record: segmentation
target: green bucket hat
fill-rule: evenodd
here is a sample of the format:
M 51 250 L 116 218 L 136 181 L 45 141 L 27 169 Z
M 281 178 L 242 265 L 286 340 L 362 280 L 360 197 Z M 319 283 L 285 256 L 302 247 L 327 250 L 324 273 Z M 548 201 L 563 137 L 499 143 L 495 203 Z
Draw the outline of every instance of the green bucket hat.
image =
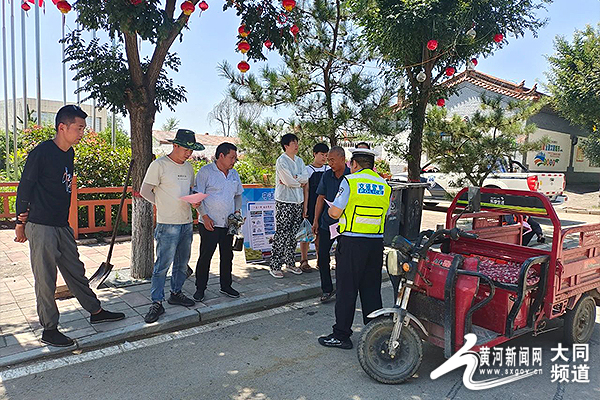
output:
M 176 134 L 176 138 L 168 140 L 170 142 L 195 151 L 200 151 L 206 148 L 200 143 L 196 141 L 195 134 L 193 131 L 185 129 L 179 129 Z

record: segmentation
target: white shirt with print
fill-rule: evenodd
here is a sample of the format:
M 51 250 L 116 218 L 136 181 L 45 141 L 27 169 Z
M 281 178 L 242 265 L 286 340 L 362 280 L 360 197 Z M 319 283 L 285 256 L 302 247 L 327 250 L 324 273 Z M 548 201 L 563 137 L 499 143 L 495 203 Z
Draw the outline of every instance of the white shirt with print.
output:
M 177 163 L 167 156 L 163 156 L 153 161 L 150 165 L 146 173 L 143 183 L 154 186 L 155 201 L 157 212 L 157 222 L 163 224 L 186 224 L 192 222 L 192 214 L 191 205 L 187 202 L 180 200 L 179 198 L 190 194 L 191 188 L 194 184 L 194 170 L 190 163 L 186 161 L 182 164 Z

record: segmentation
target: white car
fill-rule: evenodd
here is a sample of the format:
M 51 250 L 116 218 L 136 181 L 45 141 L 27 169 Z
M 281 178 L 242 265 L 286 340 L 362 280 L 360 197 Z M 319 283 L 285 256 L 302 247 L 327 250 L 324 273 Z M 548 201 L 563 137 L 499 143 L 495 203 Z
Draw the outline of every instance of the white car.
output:
M 496 172 L 489 175 L 483 182 L 483 187 L 518 190 L 526 190 L 535 191 L 544 194 L 555 204 L 561 204 L 568 198 L 563 193 L 566 185 L 565 176 L 561 173 L 535 172 L 530 172 L 518 161 L 510 160 L 511 166 L 516 166 L 525 172 Z M 441 173 L 436 165 L 431 163 L 423 167 L 421 174 L 421 181 L 429 184 L 424 197 L 424 204 L 431 206 L 435 205 L 441 201 L 448 201 L 452 200 L 462 187 L 453 186 L 451 183 L 456 181 L 459 176 L 454 173 Z M 407 176 L 406 173 L 391 177 L 394 179 L 406 180 Z

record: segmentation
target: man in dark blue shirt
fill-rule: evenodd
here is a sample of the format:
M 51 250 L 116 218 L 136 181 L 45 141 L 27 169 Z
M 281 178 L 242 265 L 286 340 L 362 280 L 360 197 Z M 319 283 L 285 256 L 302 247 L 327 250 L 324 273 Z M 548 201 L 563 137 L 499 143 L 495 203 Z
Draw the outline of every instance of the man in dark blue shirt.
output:
M 81 304 L 91 315 L 90 320 L 92 324 L 123 319 L 125 313 L 112 313 L 101 308 L 100 302 L 89 286 L 85 273 L 84 264 L 80 261 L 73 232 L 68 223 L 74 160 L 74 151 L 72 147 L 83 138 L 87 115 L 79 106 L 69 105 L 61 108 L 56 115 L 56 135 L 54 139 L 40 143 L 28 155 L 17 191 L 16 212 L 19 217 L 16 222 L 15 241 L 23 243 L 29 239 L 30 257 L 35 283 L 35 290 L 38 314 L 43 330 L 41 341 L 46 344 L 61 347 L 67 347 L 74 344 L 73 340 L 58 331 L 59 313 L 54 297 L 58 267 L 69 289 Z
M 318 234 L 318 258 L 317 263 L 320 272 L 322 291 L 321 301 L 326 302 L 332 299 L 335 293 L 331 277 L 330 268 L 330 252 L 334 239 L 331 238 L 330 230 L 330 226 L 339 221 L 330 217 L 328 213 L 329 206 L 325 202 L 325 200 L 332 202 L 335 198 L 338 192 L 340 184 L 344 176 L 350 174 L 350 169 L 346 166 L 345 153 L 344 149 L 338 146 L 334 146 L 330 150 L 327 158 L 330 169 L 324 172 L 316 192 L 318 196 L 315 211 L 315 215 L 313 223 L 313 231 Z

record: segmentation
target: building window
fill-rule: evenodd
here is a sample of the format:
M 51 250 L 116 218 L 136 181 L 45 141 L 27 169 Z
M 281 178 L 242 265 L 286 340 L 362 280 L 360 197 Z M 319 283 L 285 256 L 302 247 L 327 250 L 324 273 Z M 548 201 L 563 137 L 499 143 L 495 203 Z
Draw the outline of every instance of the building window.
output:
M 41 121 L 38 120 L 38 115 L 36 111 L 33 111 L 31 115 L 32 119 L 39 125 L 41 126 L 48 125 L 54 126 L 55 123 L 56 113 L 44 112 L 41 113 L 42 117 L 41 116 Z

